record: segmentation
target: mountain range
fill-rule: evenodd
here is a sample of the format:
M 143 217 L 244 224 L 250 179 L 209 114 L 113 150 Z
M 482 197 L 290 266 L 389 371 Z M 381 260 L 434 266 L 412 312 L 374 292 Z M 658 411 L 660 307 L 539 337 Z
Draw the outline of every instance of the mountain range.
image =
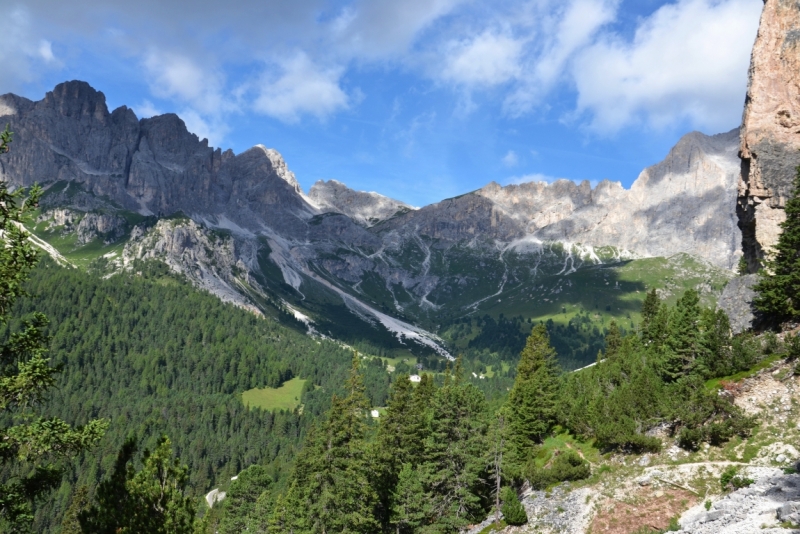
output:
M 740 161 L 738 129 L 711 137 L 695 131 L 681 138 L 663 161 L 643 170 L 629 190 L 607 179 L 596 186 L 564 180 L 502 186 L 493 182 L 478 190 L 420 208 L 375 193 L 357 192 L 334 180 L 317 182 L 306 195 L 278 151 L 258 145 L 239 154 L 214 148 L 188 131 L 178 115 L 168 114 L 140 120 L 125 105 L 109 112 L 103 94 L 80 80 L 60 84 L 36 102 L 11 94 L 0 96 L 0 120 L 12 125 L 15 147 L 0 163 L 2 178 L 18 188 L 40 183 L 47 189 L 33 232 L 56 249 L 65 262 L 86 266 L 102 262 L 110 274 L 143 259 L 158 259 L 224 300 L 265 315 L 276 309 L 290 312 L 312 332 L 350 343 L 362 341 L 396 350 L 411 349 L 448 356 L 459 347 L 446 335 L 448 325 L 472 316 L 518 313 L 521 318 L 568 320 L 580 311 L 631 319 L 647 286 L 655 286 L 670 296 L 670 279 L 694 286 L 713 300 L 739 260 L 741 238 L 735 209 Z M 659 276 L 649 280 L 635 265 L 649 258 L 663 258 L 665 272 L 681 271 L 681 277 Z

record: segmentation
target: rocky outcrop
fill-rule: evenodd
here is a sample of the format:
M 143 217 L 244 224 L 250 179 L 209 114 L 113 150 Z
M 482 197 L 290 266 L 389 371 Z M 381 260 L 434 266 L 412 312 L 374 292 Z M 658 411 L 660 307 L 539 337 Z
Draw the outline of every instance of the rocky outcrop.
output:
M 755 272 L 764 255 L 777 241 L 780 231 L 779 225 L 786 218 L 783 210 L 786 199 L 792 194 L 792 181 L 800 161 L 800 10 L 795 0 L 765 0 L 759 28 L 751 58 L 748 90 L 745 104 L 741 134 L 741 175 L 739 186 L 737 211 L 743 236 L 742 247 L 751 272 Z
M 183 122 L 177 115 L 169 114 L 138 120 L 132 110 L 123 106 L 109 113 L 104 95 L 83 82 L 73 81 L 60 84 L 41 101 L 36 102 L 11 94 L 0 96 L 0 122 L 9 123 L 14 133 L 14 148 L 0 163 L 0 178 L 17 186 L 27 186 L 37 182 L 44 185 L 59 181 L 75 184 L 95 197 L 108 199 L 113 205 L 145 214 L 168 215 L 178 212 L 210 218 L 223 225 L 230 223 L 250 231 L 259 229 L 265 224 L 288 235 L 303 234 L 297 223 L 319 213 L 304 197 L 297 182 L 278 152 L 259 145 L 238 155 L 209 147 L 207 142 L 188 132 Z
M 372 192 L 355 191 L 335 180 L 324 181 L 320 180 L 313 185 L 309 192 L 310 199 L 324 212 L 334 212 L 344 214 L 365 227 L 369 227 L 389 218 L 414 210 L 415 208 L 403 202 Z
M 732 332 L 735 334 L 745 331 L 753 327 L 755 317 L 752 303 L 756 294 L 752 288 L 758 280 L 757 274 L 752 274 L 733 278 L 725 287 L 718 301 L 718 307 L 726 313 L 730 321 Z
M 125 245 L 121 260 L 123 266 L 130 268 L 135 260 L 157 259 L 165 263 L 174 271 L 182 274 L 196 286 L 212 293 L 224 301 L 260 314 L 260 312 L 245 295 L 242 289 L 243 283 L 252 288 L 259 287 L 249 275 L 255 263 L 257 250 L 253 241 L 237 238 L 233 234 L 216 232 L 203 227 L 188 219 L 167 219 L 160 221 L 152 228 L 135 227 L 131 233 L 131 240 Z
M 732 268 L 739 258 L 740 235 L 734 210 L 739 162 L 737 155 L 739 130 L 732 131 L 710 137 L 695 131 L 683 137 L 662 162 L 643 171 L 628 191 L 617 182 L 604 181 L 593 189 L 586 180 L 579 185 L 565 179 L 551 184 L 533 182 L 502 187 L 494 182 L 475 192 L 438 203 L 390 220 L 375 228 L 399 231 L 409 228 L 446 244 L 478 238 L 511 242 L 522 240 L 557 241 L 596 246 L 613 246 L 643 256 L 669 256 L 684 252 L 700 257 L 719 267 Z

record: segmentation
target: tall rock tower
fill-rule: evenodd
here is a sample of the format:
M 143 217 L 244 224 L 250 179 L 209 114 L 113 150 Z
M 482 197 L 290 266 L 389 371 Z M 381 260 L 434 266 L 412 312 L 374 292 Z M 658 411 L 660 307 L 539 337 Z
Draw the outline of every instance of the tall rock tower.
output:
M 779 225 L 785 218 L 784 207 L 786 199 L 792 192 L 792 181 L 800 161 L 800 0 L 764 0 L 764 6 L 756 39 L 751 58 L 748 89 L 744 110 L 740 141 L 741 172 L 739 184 L 737 212 L 742 233 L 743 252 L 751 272 L 757 271 L 760 259 L 777 241 L 780 231 Z

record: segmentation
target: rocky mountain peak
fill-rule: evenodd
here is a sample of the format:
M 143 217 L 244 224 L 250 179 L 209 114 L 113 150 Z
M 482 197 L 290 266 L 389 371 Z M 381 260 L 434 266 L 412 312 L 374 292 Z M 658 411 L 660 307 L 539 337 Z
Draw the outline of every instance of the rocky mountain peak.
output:
M 274 171 L 277 176 L 286 182 L 295 189 L 298 193 L 302 193 L 302 190 L 293 172 L 290 171 L 282 155 L 276 149 L 266 148 L 263 144 L 259 144 L 252 148 L 261 150 L 270 162 Z
M 310 199 L 324 212 L 332 212 L 345 214 L 352 219 L 362 225 L 368 227 L 399 214 L 414 210 L 415 208 L 405 203 L 373 192 L 354 191 L 344 184 L 335 180 L 324 181 L 319 179 L 311 188 L 309 194 Z
M 55 110 L 63 116 L 75 118 L 90 116 L 97 120 L 105 122 L 109 115 L 105 97 L 103 93 L 94 89 L 86 82 L 74 80 L 58 84 L 52 91 L 47 93 L 42 104 Z

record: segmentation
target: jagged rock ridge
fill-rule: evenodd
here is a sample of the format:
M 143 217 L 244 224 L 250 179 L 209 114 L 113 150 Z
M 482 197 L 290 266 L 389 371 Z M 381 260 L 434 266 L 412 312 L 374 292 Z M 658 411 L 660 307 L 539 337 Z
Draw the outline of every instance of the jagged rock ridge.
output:
M 782 0 L 765 0 L 758 32 L 752 53 L 741 134 L 741 175 L 737 210 L 743 235 L 743 250 L 751 272 L 755 272 L 766 251 L 777 242 L 780 231 L 780 223 L 785 220 L 784 205 L 791 192 L 795 169 L 800 163 L 800 11 L 796 1 Z
M 320 180 L 313 185 L 309 192 L 309 197 L 322 212 L 329 212 L 342 213 L 366 227 L 372 226 L 379 222 L 416 209 L 405 203 L 379 194 L 375 192 L 365 192 L 352 190 L 345 185 L 335 180 L 324 181 Z

